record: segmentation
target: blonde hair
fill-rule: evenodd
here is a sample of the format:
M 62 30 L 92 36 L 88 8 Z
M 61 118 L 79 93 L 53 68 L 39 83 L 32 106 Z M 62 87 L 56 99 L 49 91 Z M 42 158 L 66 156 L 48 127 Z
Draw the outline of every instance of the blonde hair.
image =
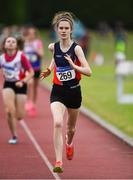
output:
M 54 27 L 55 28 L 57 28 L 60 22 L 62 21 L 66 21 L 70 23 L 71 29 L 73 29 L 73 25 L 74 17 L 75 15 L 73 13 L 65 11 L 61 11 L 57 13 L 56 13 L 53 19 L 52 24 Z

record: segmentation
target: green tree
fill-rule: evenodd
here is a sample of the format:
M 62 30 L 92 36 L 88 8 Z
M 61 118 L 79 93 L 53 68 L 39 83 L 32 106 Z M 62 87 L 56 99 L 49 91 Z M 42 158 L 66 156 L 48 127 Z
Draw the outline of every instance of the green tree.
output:
M 21 24 L 26 22 L 27 16 L 27 1 L 25 0 L 5 0 L 0 2 L 0 22 L 4 24 Z

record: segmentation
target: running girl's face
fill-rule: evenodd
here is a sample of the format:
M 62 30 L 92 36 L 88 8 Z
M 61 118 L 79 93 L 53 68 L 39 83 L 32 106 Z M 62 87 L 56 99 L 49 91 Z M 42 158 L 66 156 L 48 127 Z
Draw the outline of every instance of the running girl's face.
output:
M 5 42 L 4 48 L 7 50 L 13 50 L 17 49 L 17 40 L 16 39 L 12 37 L 8 37 Z
M 36 37 L 36 32 L 34 28 L 29 28 L 28 33 L 28 39 L 30 40 L 34 40 Z
M 59 22 L 57 29 L 57 32 L 60 39 L 69 39 L 71 36 L 72 30 L 69 22 L 67 21 L 63 21 Z

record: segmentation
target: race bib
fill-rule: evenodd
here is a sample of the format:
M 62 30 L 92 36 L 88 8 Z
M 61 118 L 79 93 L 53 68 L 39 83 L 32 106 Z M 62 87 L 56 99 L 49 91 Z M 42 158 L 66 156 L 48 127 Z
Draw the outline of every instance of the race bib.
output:
M 5 78 L 9 79 L 13 79 L 17 77 L 18 75 L 18 73 L 14 71 L 5 69 L 3 71 Z
M 75 70 L 73 69 L 70 68 L 72 67 L 57 67 L 56 72 L 57 77 L 59 80 L 60 81 L 68 81 L 74 79 L 75 79 Z
M 36 62 L 38 58 L 37 55 L 33 54 L 27 54 L 26 56 L 30 61 L 31 62 Z

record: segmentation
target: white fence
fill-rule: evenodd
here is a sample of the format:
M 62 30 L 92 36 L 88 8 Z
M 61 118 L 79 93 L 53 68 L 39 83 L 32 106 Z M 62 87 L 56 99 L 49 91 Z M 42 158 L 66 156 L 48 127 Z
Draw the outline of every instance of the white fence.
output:
M 123 89 L 124 77 L 129 75 L 133 75 L 133 61 L 126 61 L 119 63 L 116 68 L 117 82 L 117 99 L 119 103 L 125 104 L 129 104 L 133 103 L 133 94 L 124 94 Z

